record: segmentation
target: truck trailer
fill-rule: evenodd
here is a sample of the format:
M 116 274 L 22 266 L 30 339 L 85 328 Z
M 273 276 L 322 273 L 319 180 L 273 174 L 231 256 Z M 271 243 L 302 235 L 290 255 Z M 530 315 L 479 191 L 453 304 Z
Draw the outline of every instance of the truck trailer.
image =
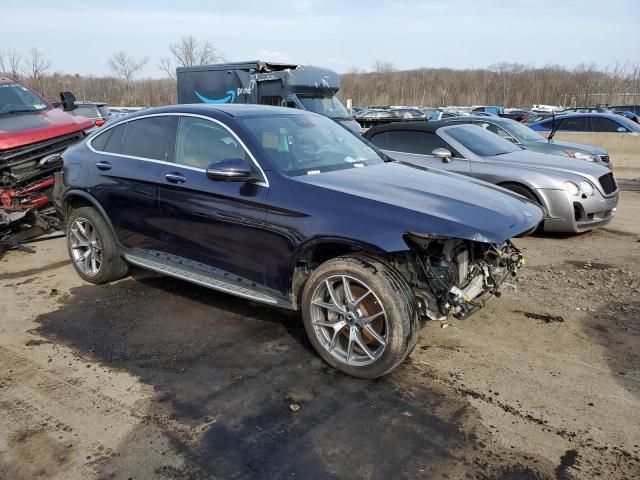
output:
M 214 104 L 235 103 L 273 105 L 307 110 L 330 117 L 347 128 L 359 134 L 361 130 L 360 124 L 351 119 L 346 109 L 335 95 L 339 89 L 340 84 L 339 75 L 334 71 L 319 67 L 259 61 L 242 62 L 185 67 L 180 67 L 176 69 L 178 103 L 210 103 Z

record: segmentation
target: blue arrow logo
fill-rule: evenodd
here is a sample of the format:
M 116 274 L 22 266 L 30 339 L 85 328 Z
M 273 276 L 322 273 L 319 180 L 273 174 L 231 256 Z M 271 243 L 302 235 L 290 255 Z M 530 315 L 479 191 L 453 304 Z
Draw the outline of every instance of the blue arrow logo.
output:
M 206 103 L 212 104 L 216 104 L 233 103 L 235 99 L 235 92 L 232 90 L 228 90 L 226 93 L 228 94 L 224 97 L 219 99 L 213 99 L 206 97 L 201 94 L 196 90 L 194 92 L 201 102 Z

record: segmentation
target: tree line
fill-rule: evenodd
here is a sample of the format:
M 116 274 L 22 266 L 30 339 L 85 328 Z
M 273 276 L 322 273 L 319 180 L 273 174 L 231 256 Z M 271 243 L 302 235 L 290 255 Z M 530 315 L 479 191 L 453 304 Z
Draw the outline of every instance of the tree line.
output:
M 558 65 L 539 67 L 509 63 L 503 63 L 480 69 L 423 68 L 408 70 L 396 70 L 390 61 L 376 61 L 369 71 L 354 70 L 342 75 L 339 96 L 343 101 L 350 98 L 355 106 L 386 105 L 438 106 L 461 105 L 502 105 L 506 107 L 527 107 L 537 103 L 569 106 L 605 104 L 638 104 L 640 100 L 640 63 L 627 63 L 604 67 L 582 64 L 571 68 Z M 14 49 L 0 50 L 0 74 L 24 81 L 49 99 L 56 100 L 60 91 L 72 91 L 79 100 L 103 101 L 113 106 L 157 106 L 176 103 L 175 67 L 201 65 L 225 61 L 224 54 L 210 42 L 187 36 L 168 46 L 168 55 L 159 59 L 157 68 L 165 74 L 165 78 L 138 78 L 149 62 L 149 57 L 135 58 L 123 51 L 115 52 L 106 62 L 112 75 L 102 76 L 70 74 L 53 71 L 51 61 L 36 47 L 23 54 Z

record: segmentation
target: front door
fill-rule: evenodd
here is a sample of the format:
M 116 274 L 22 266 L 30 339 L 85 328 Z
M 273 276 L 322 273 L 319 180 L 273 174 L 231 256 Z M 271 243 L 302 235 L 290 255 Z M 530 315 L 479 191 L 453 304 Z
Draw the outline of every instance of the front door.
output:
M 180 116 L 175 151 L 175 164 L 162 166 L 159 181 L 159 202 L 162 219 L 164 250 L 168 253 L 178 256 L 180 261 L 195 268 L 201 268 L 219 275 L 226 275 L 235 280 L 240 278 L 260 285 L 264 283 L 263 254 L 264 250 L 263 237 L 268 188 L 264 182 L 226 181 L 212 181 L 206 175 L 206 168 L 223 160 L 243 158 L 261 180 L 265 180 L 235 135 L 219 122 L 201 117 Z

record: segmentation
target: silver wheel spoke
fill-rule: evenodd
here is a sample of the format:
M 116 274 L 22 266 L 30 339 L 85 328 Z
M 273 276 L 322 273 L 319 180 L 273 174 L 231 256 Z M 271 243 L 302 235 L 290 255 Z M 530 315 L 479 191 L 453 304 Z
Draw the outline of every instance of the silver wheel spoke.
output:
M 345 300 L 347 304 L 352 305 L 354 301 L 353 295 L 351 289 L 350 283 L 347 277 L 343 276 L 341 277 L 345 296 Z
M 354 308 L 358 306 L 368 295 L 372 293 L 372 292 L 369 288 L 366 292 L 353 302 Z
M 345 312 L 345 308 L 343 304 L 339 301 L 336 295 L 332 285 L 329 281 L 330 280 L 325 280 L 325 284 L 332 302 L 343 314 Z
M 88 242 L 89 238 L 87 234 L 85 226 L 82 225 L 82 222 L 78 221 L 75 222 L 78 229 L 86 240 L 87 240 Z
M 355 327 L 351 327 L 349 332 L 349 336 L 347 354 L 347 359 L 346 357 L 347 362 L 350 362 L 353 355 L 353 351 L 355 343 L 356 333 Z
M 335 330 L 335 331 L 339 331 L 343 329 L 346 324 L 347 323 L 343 320 L 339 320 L 335 322 L 331 322 L 320 320 L 315 320 L 313 323 L 318 326 L 331 328 Z
M 92 272 L 96 272 L 97 270 L 97 264 L 96 259 L 94 255 L 91 255 L 91 266 Z
M 345 312 L 341 308 L 332 303 L 328 303 L 321 301 L 317 300 L 312 302 L 312 304 L 330 311 L 338 314 L 342 314 Z
M 71 245 L 75 248 L 82 246 L 88 246 L 89 244 L 87 240 L 81 237 L 82 236 L 78 233 L 77 229 L 71 229 L 71 232 L 75 238 L 75 242 L 72 241 L 73 245 Z
M 90 250 L 87 250 L 83 256 L 84 262 L 84 267 L 86 272 L 89 272 L 90 270 L 90 263 L 92 255 Z
M 366 332 L 378 342 L 381 346 L 386 347 L 386 343 L 385 339 L 380 336 L 371 326 L 372 325 L 368 324 L 363 327 L 363 328 Z
M 370 351 L 360 333 L 356 328 L 355 333 L 354 340 L 363 352 L 372 360 L 376 359 L 375 358 L 372 352 Z
M 369 316 L 363 317 L 358 318 L 358 323 L 363 326 L 368 324 L 375 319 L 383 315 L 384 315 L 384 311 L 381 311 L 377 313 Z

